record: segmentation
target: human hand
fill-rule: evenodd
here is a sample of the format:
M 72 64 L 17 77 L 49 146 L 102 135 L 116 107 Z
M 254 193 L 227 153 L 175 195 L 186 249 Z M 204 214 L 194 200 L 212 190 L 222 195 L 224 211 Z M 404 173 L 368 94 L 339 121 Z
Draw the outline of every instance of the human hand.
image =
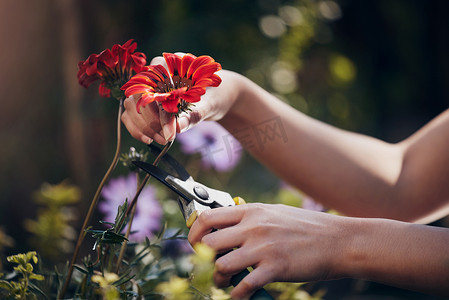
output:
M 338 260 L 346 240 L 342 237 L 348 233 L 342 229 L 343 217 L 281 205 L 253 204 L 247 204 L 234 207 L 226 207 L 204 211 L 195 222 L 190 230 L 188 238 L 192 245 L 202 242 L 211 247 L 219 253 L 223 253 L 232 249 L 236 249 L 217 259 L 215 263 L 214 282 L 220 287 L 228 286 L 231 276 L 251 266 L 255 269 L 241 281 L 231 292 L 231 297 L 240 299 L 248 297 L 254 292 L 268 283 L 275 281 L 293 281 L 297 282 L 330 279 L 338 275 Z M 219 230 L 211 232 L 214 228 Z
M 124 103 L 125 109 L 121 119 L 133 137 L 147 144 L 152 142 L 153 140 L 160 144 L 165 144 L 175 138 L 176 133 L 184 131 L 203 120 L 218 120 L 224 116 L 236 99 L 237 95 L 234 82 L 237 80 L 237 74 L 229 71 L 222 70 L 215 73 L 221 77 L 222 81 L 219 87 L 207 88 L 206 94 L 202 96 L 201 101 L 193 104 L 190 111 L 181 113 L 177 119 L 174 114 L 165 112 L 157 102 L 153 102 L 140 109 L 140 114 L 136 109 L 136 104 L 140 97 L 136 95 L 127 98 Z M 167 68 L 164 57 L 156 57 L 151 61 L 151 65 L 162 65 Z M 184 55 L 184 53 L 175 53 L 178 55 Z

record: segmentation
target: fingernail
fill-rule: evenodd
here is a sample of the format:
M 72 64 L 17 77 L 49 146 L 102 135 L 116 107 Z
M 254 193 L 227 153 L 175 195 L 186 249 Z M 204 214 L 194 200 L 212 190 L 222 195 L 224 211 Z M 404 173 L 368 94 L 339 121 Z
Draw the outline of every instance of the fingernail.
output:
M 146 144 L 151 144 L 153 141 L 154 140 L 148 137 L 147 140 Z
M 168 141 L 172 140 L 173 138 L 173 132 L 171 132 L 169 125 L 167 125 L 167 124 L 163 126 L 163 132 L 164 138 Z
M 157 133 L 155 133 L 154 138 L 154 142 L 155 140 L 158 144 L 163 145 L 167 144 L 167 140 L 161 135 Z
M 180 117 L 178 120 L 178 122 L 180 130 L 181 133 L 187 130 L 188 128 L 189 123 L 189 119 L 186 117 Z

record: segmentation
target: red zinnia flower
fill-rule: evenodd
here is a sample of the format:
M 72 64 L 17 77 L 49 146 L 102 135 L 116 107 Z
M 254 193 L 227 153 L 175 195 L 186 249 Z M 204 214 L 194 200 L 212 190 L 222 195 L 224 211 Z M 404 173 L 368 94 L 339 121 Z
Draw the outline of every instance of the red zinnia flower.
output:
M 133 74 L 138 73 L 147 69 L 146 65 L 146 55 L 140 52 L 134 52 L 138 45 L 131 39 L 122 45 L 116 44 L 111 49 L 107 49 L 98 54 L 92 54 L 84 61 L 79 61 L 78 66 L 79 70 L 77 75 L 79 83 L 86 88 L 90 86 L 94 81 L 99 80 L 101 81 L 99 88 L 99 94 L 104 97 L 110 97 L 112 91 L 112 96 L 118 99 L 123 97 L 123 93 L 119 88 L 130 79 Z
M 221 82 L 221 78 L 214 73 L 221 70 L 221 65 L 209 56 L 201 56 L 197 57 L 191 54 L 187 54 L 182 57 L 178 55 L 170 53 L 162 53 L 168 66 L 168 71 L 161 65 L 155 65 L 149 66 L 147 70 L 132 77 L 122 88 L 125 92 L 126 97 L 137 94 L 143 94 L 137 103 L 137 111 L 140 112 L 140 108 L 154 101 L 160 102 L 164 110 L 171 113 L 178 113 L 187 109 L 191 103 L 198 102 L 208 86 L 217 87 Z

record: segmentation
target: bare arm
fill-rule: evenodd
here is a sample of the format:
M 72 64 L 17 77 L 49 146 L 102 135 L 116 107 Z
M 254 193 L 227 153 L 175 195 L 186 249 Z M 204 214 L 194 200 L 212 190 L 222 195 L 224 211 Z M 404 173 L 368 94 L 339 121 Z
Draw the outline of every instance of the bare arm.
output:
M 374 138 L 338 129 L 311 118 L 285 104 L 247 79 L 235 74 L 235 89 L 240 91 L 229 111 L 219 122 L 232 133 L 267 121 L 278 116 L 286 137 L 286 141 L 277 139 L 266 141 L 263 147 L 252 147 L 248 149 L 256 158 L 294 186 L 298 187 L 319 201 L 348 215 L 371 217 L 385 217 L 411 221 L 417 221 L 427 217 L 434 218 L 433 213 L 440 217 L 448 213 L 449 193 L 449 156 L 446 151 L 449 147 L 449 111 L 447 111 L 409 138 L 399 144 L 390 144 Z M 248 145 L 248 137 L 241 142 Z M 254 140 L 251 145 L 258 144 Z
M 366 279 L 398 287 L 441 296 L 449 297 L 449 255 L 446 250 L 449 246 L 449 229 L 384 219 L 374 219 L 351 219 L 348 224 L 354 229 L 347 231 L 352 235 L 351 242 L 345 249 L 343 258 L 339 263 L 345 263 L 343 276 Z
M 190 230 L 189 241 L 193 244 L 202 241 L 220 253 L 230 249 L 237 249 L 219 258 L 216 262 L 214 279 L 218 286 L 228 286 L 231 275 L 251 265 L 255 269 L 232 291 L 231 296 L 241 298 L 249 295 L 255 290 L 272 281 L 293 281 L 298 282 L 334 279 L 347 277 L 364 279 L 431 294 L 449 296 L 449 252 L 445 250 L 449 247 L 449 229 L 383 219 L 343 217 L 279 205 L 250 204 L 241 206 L 216 209 L 203 212 Z M 221 230 L 211 232 L 215 227 Z

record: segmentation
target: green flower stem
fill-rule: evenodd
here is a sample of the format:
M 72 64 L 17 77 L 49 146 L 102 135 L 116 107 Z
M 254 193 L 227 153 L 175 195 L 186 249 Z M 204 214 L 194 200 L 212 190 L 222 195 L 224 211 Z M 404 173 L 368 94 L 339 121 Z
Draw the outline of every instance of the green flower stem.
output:
M 127 216 L 131 213 L 126 234 L 125 237 L 128 238 L 131 229 L 132 223 L 136 209 L 136 204 L 139 196 L 141 192 L 151 176 L 147 173 L 139 186 L 137 191 L 135 195 L 126 212 L 124 220 L 125 220 Z M 168 151 L 173 143 L 173 140 L 164 146 L 161 152 L 156 158 L 153 162 L 153 165 L 156 166 L 158 165 L 161 159 Z M 116 273 L 118 274 L 121 263 L 123 258 L 127 243 L 126 239 L 122 244 L 119 256 L 117 262 Z M 123 221 L 116 227 L 121 228 Z
M 117 122 L 117 142 L 116 151 L 113 160 L 98 187 L 90 206 L 79 234 L 78 238 L 72 258 L 69 267 L 65 282 L 57 299 L 63 299 L 65 295 L 67 289 L 73 272 L 74 265 L 78 256 L 83 240 L 86 234 L 85 230 L 90 220 L 97 205 L 103 187 L 109 178 L 112 172 L 115 168 L 119 159 L 121 142 L 121 116 L 123 112 L 123 103 L 124 99 L 120 99 L 119 109 L 118 113 Z

